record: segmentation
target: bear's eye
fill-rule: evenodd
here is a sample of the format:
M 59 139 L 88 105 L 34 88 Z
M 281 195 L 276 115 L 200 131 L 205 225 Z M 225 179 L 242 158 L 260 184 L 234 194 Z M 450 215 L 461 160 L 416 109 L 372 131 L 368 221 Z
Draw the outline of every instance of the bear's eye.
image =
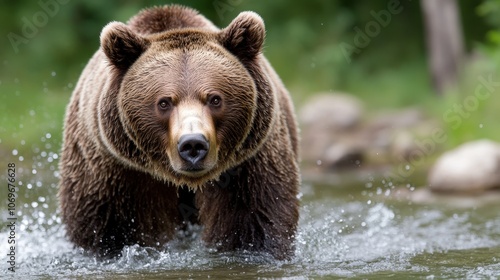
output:
M 208 101 L 211 106 L 216 107 L 220 107 L 222 103 L 222 98 L 218 95 L 213 95 L 209 97 Z
M 159 100 L 158 105 L 159 109 L 162 110 L 167 110 L 171 108 L 172 104 L 172 102 L 170 98 L 163 98 Z

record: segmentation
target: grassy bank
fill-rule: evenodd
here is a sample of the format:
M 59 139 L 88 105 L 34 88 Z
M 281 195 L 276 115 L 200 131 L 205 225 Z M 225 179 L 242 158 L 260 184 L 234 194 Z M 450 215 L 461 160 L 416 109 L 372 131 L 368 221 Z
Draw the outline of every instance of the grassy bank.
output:
M 2 93 L 0 97 L 0 109 L 2 113 L 0 120 L 0 129 L 1 151 L 2 155 L 12 154 L 12 150 L 16 149 L 18 153 L 31 151 L 34 143 L 38 143 L 45 139 L 51 139 L 50 141 L 54 143 L 60 143 L 65 107 L 69 99 L 71 92 L 69 88 L 55 85 L 50 86 L 46 83 L 42 82 L 38 84 L 30 81 L 21 81 L 15 79 L 3 81 L 0 85 L 0 89 Z

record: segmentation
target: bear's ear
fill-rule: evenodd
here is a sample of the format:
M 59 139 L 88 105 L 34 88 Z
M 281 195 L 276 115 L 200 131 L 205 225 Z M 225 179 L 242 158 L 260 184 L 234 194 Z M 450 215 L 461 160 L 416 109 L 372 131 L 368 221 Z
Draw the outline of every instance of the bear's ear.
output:
M 245 60 L 249 60 L 254 58 L 261 52 L 265 37 L 265 27 L 262 18 L 256 13 L 247 11 L 239 14 L 229 25 L 229 26 L 222 30 L 219 35 L 220 41 L 224 47 L 239 58 Z
M 148 40 L 135 33 L 125 24 L 118 22 L 111 22 L 104 27 L 101 33 L 100 38 L 101 46 L 103 51 L 111 63 L 120 70 L 127 70 L 145 50 L 149 47 L 150 43 Z

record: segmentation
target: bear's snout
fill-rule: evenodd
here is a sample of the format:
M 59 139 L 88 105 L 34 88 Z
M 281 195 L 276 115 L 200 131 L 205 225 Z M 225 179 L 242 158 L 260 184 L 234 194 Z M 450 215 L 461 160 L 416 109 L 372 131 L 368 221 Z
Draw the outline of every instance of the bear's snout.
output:
M 170 135 L 171 141 L 169 144 L 167 152 L 169 155 L 173 169 L 178 172 L 189 177 L 199 177 L 204 175 L 214 167 L 217 161 L 217 156 L 216 133 L 211 116 L 204 108 L 203 104 L 187 99 L 176 106 L 170 118 Z
M 188 134 L 181 136 L 178 142 L 178 152 L 181 158 L 191 164 L 191 170 L 198 170 L 202 169 L 199 164 L 206 156 L 208 152 L 209 148 L 209 143 L 203 134 L 199 133 L 192 134 Z

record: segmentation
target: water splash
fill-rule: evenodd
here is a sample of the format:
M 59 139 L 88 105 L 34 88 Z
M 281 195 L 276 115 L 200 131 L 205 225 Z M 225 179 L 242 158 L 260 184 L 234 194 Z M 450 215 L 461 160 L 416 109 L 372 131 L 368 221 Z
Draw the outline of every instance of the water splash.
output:
M 389 197 L 393 186 L 384 182 L 381 187 L 370 181 L 356 190 L 325 196 L 323 187 L 304 184 L 300 194 L 302 200 L 301 215 L 296 241 L 296 256 L 290 261 L 281 262 L 272 260 L 268 256 L 245 252 L 235 253 L 221 253 L 205 246 L 200 239 L 200 228 L 195 226 L 186 233 L 182 232 L 162 250 L 133 246 L 125 247 L 121 258 L 103 261 L 85 255 L 67 240 L 57 207 L 57 153 L 41 145 L 33 148 L 34 154 L 19 167 L 19 191 L 22 201 L 17 213 L 20 225 L 17 234 L 18 241 L 16 277 L 35 276 L 46 277 L 50 276 L 69 277 L 81 276 L 118 277 L 125 275 L 186 278 L 199 276 L 206 277 L 254 277 L 336 276 L 345 277 L 365 275 L 378 275 L 382 278 L 390 274 L 403 276 L 410 271 L 412 275 L 461 278 L 477 274 L 489 277 L 500 274 L 499 260 L 491 257 L 500 255 L 500 218 L 497 214 L 500 208 L 485 207 L 481 209 L 450 209 L 439 206 L 423 206 L 403 204 L 380 199 Z M 7 236 L 7 229 L 0 226 L 0 263 L 6 264 L 5 253 L 8 245 L 1 236 Z M 464 252 L 477 256 L 464 265 L 459 261 Z M 45 134 L 41 139 L 42 144 L 51 143 L 51 134 Z M 439 263 L 445 260 L 452 262 L 447 269 L 440 269 Z M 485 255 L 481 248 L 490 248 L 489 259 L 477 259 Z M 451 250 L 457 252 L 456 258 L 450 257 Z M 0 208 L 2 220 L 7 220 Z M 18 150 L 15 156 L 24 156 Z
M 211 275 L 231 271 L 237 276 L 253 271 L 275 276 L 284 275 L 293 276 L 304 275 L 313 276 L 330 275 L 345 276 L 362 275 L 370 273 L 401 272 L 411 270 L 415 272 L 428 273 L 427 262 L 421 263 L 415 257 L 453 250 L 462 250 L 500 247 L 500 240 L 496 238 L 500 235 L 500 218 L 489 220 L 486 228 L 478 229 L 479 225 L 472 224 L 473 216 L 469 213 L 460 213 L 448 216 L 442 210 L 419 208 L 410 217 L 398 214 L 399 210 L 382 203 L 371 205 L 360 202 L 344 202 L 336 200 L 307 202 L 302 208 L 300 224 L 296 245 L 296 257 L 291 261 L 284 262 L 272 261 L 266 256 L 248 253 L 220 253 L 203 245 L 199 237 L 200 227 L 193 227 L 189 232 L 189 236 L 182 233 L 163 250 L 133 246 L 126 247 L 121 258 L 113 260 L 99 261 L 92 257 L 85 255 L 66 240 L 58 213 L 47 213 L 41 205 L 45 197 L 36 205 L 31 205 L 35 210 L 23 217 L 21 229 L 19 233 L 18 266 L 16 276 L 30 275 L 53 276 L 144 274 L 154 273 L 162 275 L 188 275 L 195 272 L 201 275 Z M 467 270 L 454 271 L 465 274 L 475 271 L 484 275 L 490 275 L 494 272 L 498 273 L 500 268 L 493 263 L 486 263 L 482 266 Z M 0 236 L 5 236 L 5 230 L 1 230 Z M 5 241 L 0 250 L 5 251 Z

